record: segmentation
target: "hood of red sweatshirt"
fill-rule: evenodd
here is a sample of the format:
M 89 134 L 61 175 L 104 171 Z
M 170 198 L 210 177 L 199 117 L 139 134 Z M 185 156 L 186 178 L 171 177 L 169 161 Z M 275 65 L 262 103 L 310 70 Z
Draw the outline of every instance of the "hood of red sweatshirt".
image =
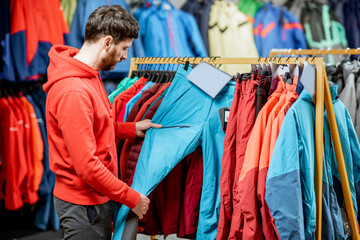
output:
M 73 58 L 79 51 L 79 49 L 68 46 L 62 45 L 54 45 L 50 50 L 48 54 L 50 59 L 50 62 L 47 70 L 48 76 L 48 81 L 43 85 L 43 89 L 47 94 L 53 85 L 62 80 L 72 78 L 77 78 L 86 79 L 89 81 L 93 81 L 102 99 L 102 101 L 110 113 L 111 111 L 111 105 L 103 85 L 100 75 L 99 71 L 94 70 L 93 68 L 86 64 L 74 58 Z
M 51 87 L 57 82 L 63 79 L 71 77 L 88 78 L 99 78 L 99 72 L 95 70 L 86 64 L 74 58 L 73 58 L 79 51 L 79 49 L 67 46 L 61 45 L 54 45 L 50 50 L 48 54 L 50 59 L 50 61 L 47 72 L 48 76 L 48 80 L 43 86 L 44 91 L 48 93 Z

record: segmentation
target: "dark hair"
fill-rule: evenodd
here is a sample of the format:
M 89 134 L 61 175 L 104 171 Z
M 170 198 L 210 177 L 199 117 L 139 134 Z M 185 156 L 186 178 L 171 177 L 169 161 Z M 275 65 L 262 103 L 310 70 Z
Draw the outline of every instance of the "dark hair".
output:
M 110 6 L 102 6 L 98 8 L 90 15 L 86 25 L 85 32 L 85 41 L 91 42 L 95 42 L 100 38 L 106 35 L 112 36 L 115 44 L 128 38 L 136 39 L 138 36 L 139 27 L 137 22 L 133 16 L 122 7 L 119 5 L 112 5 Z

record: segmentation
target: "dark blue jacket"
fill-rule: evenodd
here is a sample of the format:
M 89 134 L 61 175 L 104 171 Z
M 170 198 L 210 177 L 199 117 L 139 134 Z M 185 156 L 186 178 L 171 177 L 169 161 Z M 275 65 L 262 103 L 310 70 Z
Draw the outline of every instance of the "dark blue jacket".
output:
M 209 18 L 211 7 L 214 1 L 212 0 L 205 0 L 201 1 L 193 0 L 187 0 L 185 4 L 183 5 L 182 10 L 189 13 L 194 16 L 196 20 L 202 37 L 207 51 L 208 53 L 209 51 L 208 36 L 209 22 Z
M 10 0 L 5 0 L 0 2 L 0 59 L 1 57 L 0 64 L 0 80 L 5 79 L 11 81 L 15 81 L 15 77 L 14 66 L 11 54 L 10 45 Z
M 348 41 L 348 44 L 349 48 L 356 48 L 360 47 L 360 2 L 358 1 L 347 1 L 344 5 L 344 25 L 346 32 L 346 37 Z

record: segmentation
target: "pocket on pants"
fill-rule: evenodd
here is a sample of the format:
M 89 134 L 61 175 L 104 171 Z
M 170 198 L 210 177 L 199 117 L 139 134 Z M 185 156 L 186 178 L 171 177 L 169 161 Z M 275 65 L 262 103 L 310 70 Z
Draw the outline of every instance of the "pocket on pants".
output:
M 87 215 L 89 222 L 89 223 L 93 225 L 94 224 L 96 219 L 98 215 L 98 213 L 95 207 L 96 206 L 91 205 L 90 206 L 86 206 Z

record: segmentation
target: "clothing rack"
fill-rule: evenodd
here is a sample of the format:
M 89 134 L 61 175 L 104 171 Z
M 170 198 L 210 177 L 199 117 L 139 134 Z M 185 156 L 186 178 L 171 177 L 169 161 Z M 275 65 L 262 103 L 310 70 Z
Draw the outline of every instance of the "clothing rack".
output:
M 357 224 L 355 213 L 353 207 L 352 202 L 349 185 L 347 179 L 346 167 L 345 166 L 344 161 L 337 125 L 330 124 L 332 122 L 336 122 L 334 113 L 333 106 L 329 100 L 332 99 L 325 99 L 325 106 L 328 113 L 332 112 L 329 116 L 329 120 L 331 135 L 338 135 L 338 136 L 334 141 L 334 145 L 340 147 L 340 148 L 337 152 L 335 147 L 335 153 L 339 170 L 346 208 L 347 214 L 350 222 L 351 228 L 353 235 L 353 239 L 360 239 Z M 275 57 L 281 55 L 307 55 L 311 56 L 318 55 L 356 55 L 360 54 L 360 48 L 354 49 L 346 48 L 348 49 L 275 49 L 270 52 L 269 57 Z M 326 88 L 325 89 L 325 93 L 329 90 L 326 71 L 325 70 L 324 76 Z M 317 239 L 321 239 L 321 233 L 316 235 Z M 319 217 L 317 211 L 317 224 L 319 223 L 318 221 Z M 319 233 L 322 229 L 318 228 Z M 343 181 L 344 178 L 347 181 Z M 330 93 L 327 94 L 330 95 Z
M 351 196 L 342 149 L 333 106 L 323 58 L 320 57 L 304 58 L 297 57 L 293 58 L 289 57 L 269 58 L 219 58 L 215 57 L 205 58 L 161 58 L 146 57 L 142 58 L 132 58 L 130 67 L 129 76 L 131 76 L 132 71 L 138 71 L 138 64 L 198 64 L 201 62 L 206 62 L 212 64 L 258 64 L 262 63 L 266 64 L 270 63 L 281 64 L 294 64 L 306 62 L 316 66 L 316 91 L 315 104 L 316 108 L 315 117 L 315 184 L 317 229 L 316 233 L 317 239 L 321 239 L 322 194 L 323 164 L 323 137 L 324 115 L 324 103 L 328 114 L 328 118 L 336 156 L 346 208 L 354 239 L 360 239 L 358 231 L 356 219 Z

